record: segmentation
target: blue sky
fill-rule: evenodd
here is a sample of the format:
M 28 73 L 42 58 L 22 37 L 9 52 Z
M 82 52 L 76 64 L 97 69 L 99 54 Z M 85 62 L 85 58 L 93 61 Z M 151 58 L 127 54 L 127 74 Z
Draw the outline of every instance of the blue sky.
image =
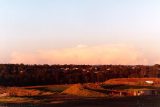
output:
M 14 63 L 25 62 L 22 57 L 18 58 L 19 60 L 11 61 L 17 59 L 16 52 L 22 56 L 30 57 L 25 54 L 33 56 L 40 50 L 47 51 L 58 51 L 62 49 L 71 49 L 76 47 L 80 45 L 83 46 L 83 45 L 87 46 L 89 51 L 93 47 L 101 47 L 105 45 L 107 50 L 109 45 L 113 45 L 122 44 L 128 46 L 134 47 L 136 51 L 137 51 L 145 56 L 144 59 L 147 60 L 145 64 L 151 64 L 159 62 L 156 57 L 160 54 L 160 50 L 158 45 L 160 37 L 159 35 L 160 33 L 160 0 L 0 0 L 0 38 L 1 36 L 0 45 L 0 52 L 1 63 Z M 36 58 L 35 64 L 40 62 L 36 61 L 41 58 Z M 48 61 L 51 63 L 58 63 L 53 61 Z M 41 62 L 39 63 L 48 63 L 47 61 Z M 64 63 L 70 63 L 68 60 Z M 85 61 L 80 61 L 81 63 L 85 63 Z M 30 63 L 29 61 L 25 63 Z M 110 63 L 115 63 L 111 61 Z M 138 62 L 143 64 L 143 62 Z M 134 62 L 130 64 L 134 64 Z

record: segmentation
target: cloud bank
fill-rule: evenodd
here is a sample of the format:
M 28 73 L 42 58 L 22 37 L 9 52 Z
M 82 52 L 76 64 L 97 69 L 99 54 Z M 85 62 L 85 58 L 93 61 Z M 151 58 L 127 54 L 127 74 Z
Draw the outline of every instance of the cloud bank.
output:
M 132 65 L 137 64 L 147 64 L 149 63 L 147 59 L 144 57 L 143 52 L 142 52 L 134 47 L 129 45 L 119 44 L 111 44 L 109 45 L 90 46 L 83 45 L 79 45 L 75 47 L 71 48 L 58 49 L 52 50 L 39 50 L 33 53 L 27 53 L 17 52 L 13 52 L 11 55 L 10 63 L 15 63 L 34 64 L 123 64 L 128 65 L 128 64 Z

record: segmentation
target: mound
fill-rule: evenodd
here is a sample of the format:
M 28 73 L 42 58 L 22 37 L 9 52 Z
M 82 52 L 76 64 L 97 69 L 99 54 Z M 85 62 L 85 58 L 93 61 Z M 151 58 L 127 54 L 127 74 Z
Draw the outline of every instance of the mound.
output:
M 118 78 L 116 79 L 111 79 L 104 82 L 104 84 L 118 84 L 131 85 L 145 85 L 148 83 L 145 81 L 153 81 L 154 84 L 159 84 L 160 83 L 160 79 L 158 78 Z
M 102 93 L 94 91 L 87 89 L 86 90 L 82 84 L 76 84 L 72 86 L 62 92 L 63 93 L 73 95 L 85 97 L 105 97 L 106 95 Z
M 87 83 L 83 85 L 84 88 L 92 90 L 105 90 L 102 86 L 101 88 L 101 84 L 97 83 Z
M 11 96 L 15 96 L 19 97 L 26 96 L 35 96 L 40 95 L 40 91 L 36 90 L 32 90 L 34 89 L 30 90 L 21 88 L 13 87 L 8 88 L 6 89 L 6 93 L 8 93 L 10 97 Z
M 10 96 L 13 97 L 21 97 L 32 96 L 36 96 L 43 95 L 44 94 L 45 95 L 50 93 L 44 92 L 40 92 L 42 91 L 32 89 L 28 89 L 17 87 L 0 87 L 0 97 Z

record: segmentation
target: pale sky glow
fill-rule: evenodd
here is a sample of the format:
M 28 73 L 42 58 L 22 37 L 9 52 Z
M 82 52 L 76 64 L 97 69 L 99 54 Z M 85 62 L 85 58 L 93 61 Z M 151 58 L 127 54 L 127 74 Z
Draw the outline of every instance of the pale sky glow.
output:
M 0 63 L 19 63 L 34 64 L 32 63 L 43 64 L 47 63 L 50 64 L 151 64 L 160 63 L 160 48 L 159 44 L 160 36 L 160 0 L 0 0 Z

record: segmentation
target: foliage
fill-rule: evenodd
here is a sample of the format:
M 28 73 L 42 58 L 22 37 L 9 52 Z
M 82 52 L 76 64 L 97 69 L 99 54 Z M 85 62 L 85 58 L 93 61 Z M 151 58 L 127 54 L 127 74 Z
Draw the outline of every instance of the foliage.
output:
M 15 64 L 0 64 L 0 85 L 9 86 L 25 86 L 38 85 L 57 84 L 65 84 L 84 83 L 92 82 L 93 83 L 98 82 L 102 82 L 109 79 L 116 78 L 129 78 L 133 77 L 137 78 L 150 77 L 160 77 L 160 65 L 149 66 L 139 65 L 133 66 L 129 65 L 123 66 L 125 65 L 45 65 L 33 65 Z

